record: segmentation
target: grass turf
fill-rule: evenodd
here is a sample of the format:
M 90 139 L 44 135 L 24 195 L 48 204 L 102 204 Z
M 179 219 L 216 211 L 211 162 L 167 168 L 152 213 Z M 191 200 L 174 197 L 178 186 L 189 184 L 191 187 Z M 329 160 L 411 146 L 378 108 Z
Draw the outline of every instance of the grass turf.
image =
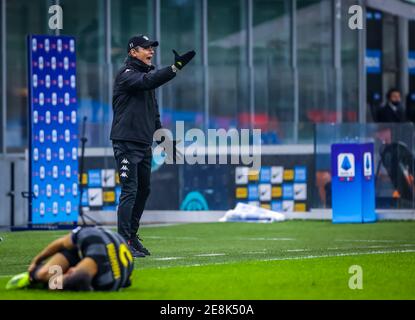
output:
M 5 291 L 4 287 L 11 275 L 25 271 L 32 257 L 48 243 L 66 232 L 34 232 L 0 233 L 4 240 L 0 245 L 0 299 L 231 299 L 415 299 L 415 222 L 381 222 L 374 224 L 334 225 L 329 222 L 313 221 L 290 221 L 273 224 L 216 223 L 206 224 L 190 224 L 162 227 L 143 228 L 140 235 L 145 239 L 144 244 L 153 252 L 150 257 L 135 260 L 133 287 L 115 293 L 96 292 L 86 293 L 52 292 L 33 290 Z M 354 264 L 363 268 L 363 290 L 351 290 L 348 285 L 351 275 L 348 270 Z

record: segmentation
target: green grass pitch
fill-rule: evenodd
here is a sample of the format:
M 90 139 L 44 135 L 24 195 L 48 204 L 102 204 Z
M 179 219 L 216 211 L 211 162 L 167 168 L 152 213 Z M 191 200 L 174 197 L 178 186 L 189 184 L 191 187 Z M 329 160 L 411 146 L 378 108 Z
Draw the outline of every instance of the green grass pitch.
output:
M 135 269 L 132 287 L 118 292 L 94 292 L 86 293 L 54 292 L 34 290 L 6 291 L 5 286 L 11 275 L 25 271 L 32 257 L 48 243 L 66 232 L 0 232 L 4 240 L 0 244 L 0 299 L 168 299 L 250 299 L 415 299 L 415 222 L 379 222 L 374 224 L 336 225 L 326 221 L 289 221 L 274 224 L 226 223 L 192 224 L 143 228 L 141 234 L 145 244 L 152 252 L 152 256 L 135 260 Z M 349 273 L 349 268 L 354 265 L 360 266 L 363 272 L 362 289 L 349 289 L 349 281 L 353 274 Z

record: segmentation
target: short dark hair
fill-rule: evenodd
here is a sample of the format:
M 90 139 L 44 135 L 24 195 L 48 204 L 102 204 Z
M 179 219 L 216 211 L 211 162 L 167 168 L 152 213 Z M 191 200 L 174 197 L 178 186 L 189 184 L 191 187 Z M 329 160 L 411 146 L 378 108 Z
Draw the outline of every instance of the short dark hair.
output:
M 401 91 L 397 88 L 392 88 L 390 89 L 389 89 L 386 96 L 387 100 L 389 100 L 392 94 L 392 93 L 396 92 L 401 93 Z
M 63 283 L 63 290 L 74 291 L 92 291 L 93 289 L 91 285 L 92 279 L 92 278 L 88 273 L 81 271 L 77 271 L 72 274 L 65 277 Z

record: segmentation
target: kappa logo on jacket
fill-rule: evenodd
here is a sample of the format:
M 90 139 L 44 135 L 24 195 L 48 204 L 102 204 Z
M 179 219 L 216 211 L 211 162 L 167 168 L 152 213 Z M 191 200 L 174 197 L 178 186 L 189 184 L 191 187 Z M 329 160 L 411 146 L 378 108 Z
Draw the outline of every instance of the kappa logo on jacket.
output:
M 129 164 L 129 162 L 125 157 L 121 162 L 121 164 Z
M 124 178 L 128 178 L 128 176 L 126 172 L 122 172 L 120 175 L 120 177 Z
M 125 165 L 123 165 L 120 170 L 123 171 L 129 171 L 128 167 Z

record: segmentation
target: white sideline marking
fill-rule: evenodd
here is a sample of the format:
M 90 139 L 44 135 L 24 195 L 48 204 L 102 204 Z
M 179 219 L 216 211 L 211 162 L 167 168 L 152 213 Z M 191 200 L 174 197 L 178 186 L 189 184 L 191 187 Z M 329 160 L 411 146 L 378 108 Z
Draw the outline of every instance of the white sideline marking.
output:
M 153 239 L 158 239 L 175 240 L 197 240 L 200 238 L 194 237 L 172 237 L 152 236 L 147 236 L 144 238 Z
M 360 246 L 355 248 L 370 248 L 368 249 L 375 248 L 388 248 L 399 247 L 399 245 L 390 246 L 380 245 L 375 245 L 371 246 Z
M 415 252 L 415 250 L 392 250 L 388 251 L 378 251 L 360 252 L 340 253 L 329 255 L 318 255 L 300 256 L 294 257 L 276 258 L 264 259 L 260 261 L 269 261 L 288 260 L 299 260 L 306 259 L 323 258 L 340 257 L 347 256 L 368 255 L 382 254 L 393 253 L 411 253 Z
M 391 248 L 406 247 L 410 247 L 415 246 L 415 244 L 404 244 L 400 245 L 394 245 L 390 246 L 384 245 L 364 246 L 350 247 L 351 248 L 343 247 L 336 247 L 322 248 L 312 249 L 308 248 L 306 249 L 288 249 L 284 251 L 286 252 L 300 252 L 318 250 L 322 249 L 323 250 L 348 250 L 363 249 L 382 248 Z
M 304 256 L 282 257 L 265 259 L 242 261 L 237 261 L 221 262 L 201 264 L 182 265 L 168 266 L 160 266 L 156 268 L 158 269 L 170 268 L 177 267 L 194 267 L 214 265 L 222 265 L 231 264 L 239 262 L 261 262 L 274 261 L 297 260 L 304 260 L 322 258 L 328 258 L 349 256 L 368 255 L 386 254 L 395 253 L 415 253 L 415 250 L 410 249 L 408 250 L 399 250 L 377 251 L 359 252 L 339 253 L 335 254 L 313 255 Z
M 246 240 L 263 241 L 292 241 L 296 239 L 291 238 L 241 238 L 238 240 Z
M 166 237 L 169 239 L 184 240 L 197 240 L 200 238 L 194 237 L 174 237 L 170 238 Z
M 342 239 L 338 239 L 334 241 L 343 242 L 402 242 L 399 240 L 352 240 Z M 406 240 L 401 240 L 404 241 Z
M 247 252 L 247 254 L 266 254 L 266 253 L 265 249 L 264 251 L 259 251 Z
M 197 267 L 213 265 L 222 265 L 231 264 L 239 262 L 261 262 L 274 261 L 297 260 L 304 260 L 322 258 L 328 258 L 349 256 L 368 255 L 372 255 L 394 253 L 415 253 L 415 250 L 411 249 L 406 250 L 398 250 L 380 251 L 358 252 L 341 253 L 324 255 L 310 255 L 306 256 L 284 257 L 274 258 L 254 260 L 236 261 L 223 262 L 209 263 L 199 264 L 201 263 L 186 265 L 162 266 L 155 267 L 157 269 L 164 269 L 178 267 Z M 161 261 L 166 260 L 172 260 L 183 259 L 183 257 L 166 257 L 164 258 L 153 258 L 153 260 L 157 260 Z M 0 278 L 12 277 L 14 275 L 0 275 Z
M 199 254 L 194 256 L 199 257 L 207 257 L 220 256 L 224 256 L 227 254 L 223 253 L 212 253 L 210 254 Z
M 141 227 L 146 228 L 151 228 L 166 227 L 175 226 L 178 224 L 172 223 L 157 223 L 153 224 L 144 224 L 142 227 L 140 224 L 140 229 Z
M 415 244 L 395 244 L 397 245 L 387 246 L 378 245 L 374 246 L 366 246 L 356 247 L 359 248 L 389 248 L 404 247 L 408 247 L 415 246 Z
M 381 248 L 391 248 L 406 247 L 410 247 L 415 246 L 415 244 L 406 244 L 398 245 L 399 244 L 390 246 L 385 245 L 367 246 L 361 246 L 346 248 L 348 247 L 333 247 L 325 248 L 325 250 L 345 250 L 362 249 Z

